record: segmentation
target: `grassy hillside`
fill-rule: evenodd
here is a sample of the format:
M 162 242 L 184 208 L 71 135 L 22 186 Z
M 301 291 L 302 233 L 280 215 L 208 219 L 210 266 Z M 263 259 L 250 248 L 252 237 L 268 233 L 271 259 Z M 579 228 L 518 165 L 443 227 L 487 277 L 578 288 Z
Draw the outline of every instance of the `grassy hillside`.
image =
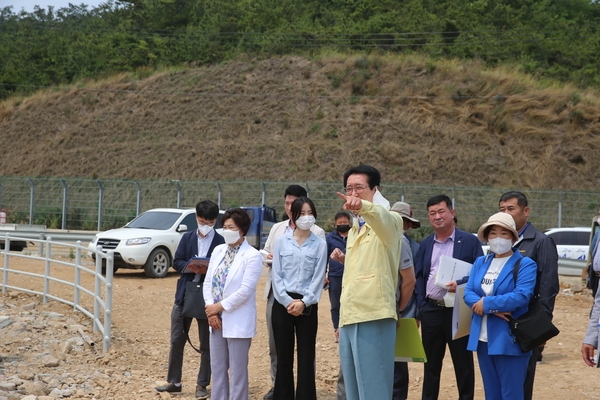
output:
M 82 82 L 73 87 L 41 92 L 24 99 L 10 99 L 0 104 L 0 133 L 3 155 L 0 159 L 0 175 L 150 179 L 154 178 L 220 180 L 229 179 L 327 181 L 339 180 L 345 168 L 362 162 L 378 166 L 386 182 L 558 189 L 597 189 L 599 184 L 600 113 L 598 93 L 542 82 L 506 69 L 489 70 L 476 63 L 445 62 L 411 56 L 367 56 L 328 54 L 309 58 L 288 57 L 259 60 L 241 60 L 220 65 L 167 71 L 150 76 L 119 75 L 101 82 Z

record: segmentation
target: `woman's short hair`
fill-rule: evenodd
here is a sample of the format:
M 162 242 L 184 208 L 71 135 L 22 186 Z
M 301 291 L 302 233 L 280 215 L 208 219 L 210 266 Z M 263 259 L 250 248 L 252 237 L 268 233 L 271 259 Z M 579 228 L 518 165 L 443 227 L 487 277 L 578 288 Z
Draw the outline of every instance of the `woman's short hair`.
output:
M 305 203 L 309 204 L 313 215 L 316 220 L 317 216 L 317 212 L 314 203 L 309 198 L 305 197 L 300 197 L 293 201 L 291 208 L 292 218 L 293 223 L 301 216 L 302 208 Z
M 248 232 L 251 224 L 251 220 L 248 214 L 244 209 L 238 208 L 231 208 L 226 210 L 222 218 L 223 224 L 224 224 L 226 220 L 231 219 L 233 220 L 235 224 L 240 230 L 242 235 L 245 236 Z

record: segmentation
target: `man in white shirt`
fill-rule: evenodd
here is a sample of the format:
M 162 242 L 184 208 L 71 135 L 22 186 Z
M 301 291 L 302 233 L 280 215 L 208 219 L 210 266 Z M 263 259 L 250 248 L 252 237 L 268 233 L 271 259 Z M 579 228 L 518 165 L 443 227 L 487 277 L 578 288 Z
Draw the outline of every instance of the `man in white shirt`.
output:
M 294 231 L 295 227 L 291 219 L 291 208 L 293 201 L 300 197 L 307 197 L 307 191 L 302 186 L 296 185 L 291 185 L 286 188 L 284 195 L 284 205 L 288 220 L 283 221 L 276 224 L 272 227 L 265 245 L 264 250 L 268 253 L 268 260 L 272 259 L 272 252 L 276 239 L 288 232 Z M 273 390 L 275 383 L 275 379 L 277 368 L 277 356 L 271 321 L 271 314 L 274 297 L 272 289 L 272 272 L 270 263 L 265 263 L 267 270 L 267 275 L 264 296 L 267 300 L 266 313 L 266 317 L 269 339 L 269 354 L 271 363 L 270 370 L 272 382 L 272 386 L 268 393 L 263 397 L 263 400 L 269 400 L 273 399 Z M 311 231 L 321 238 L 325 239 L 325 233 L 323 229 L 316 225 L 312 226 Z

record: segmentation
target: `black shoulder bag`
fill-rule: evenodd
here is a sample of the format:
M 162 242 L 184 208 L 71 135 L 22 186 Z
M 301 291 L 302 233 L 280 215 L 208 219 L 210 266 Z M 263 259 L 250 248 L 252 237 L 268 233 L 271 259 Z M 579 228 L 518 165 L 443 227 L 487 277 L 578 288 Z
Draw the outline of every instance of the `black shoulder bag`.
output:
M 205 310 L 205 302 L 203 296 L 203 282 L 187 282 L 185 292 L 182 312 L 182 316 L 193 319 L 184 320 L 184 332 L 188 342 L 196 352 L 201 353 L 200 349 L 196 348 L 192 343 L 189 336 L 189 331 L 191 323 L 194 319 L 202 319 L 206 320 L 207 316 Z
M 539 299 L 539 295 L 535 294 L 528 306 L 528 311 L 517 319 L 509 316 L 509 326 L 515 342 L 518 343 L 523 352 L 528 352 L 543 344 L 548 340 L 558 335 L 560 331 L 554 325 L 548 315 L 545 311 Z M 513 279 L 516 287 L 517 278 L 521 259 L 520 257 L 515 264 L 513 272 Z

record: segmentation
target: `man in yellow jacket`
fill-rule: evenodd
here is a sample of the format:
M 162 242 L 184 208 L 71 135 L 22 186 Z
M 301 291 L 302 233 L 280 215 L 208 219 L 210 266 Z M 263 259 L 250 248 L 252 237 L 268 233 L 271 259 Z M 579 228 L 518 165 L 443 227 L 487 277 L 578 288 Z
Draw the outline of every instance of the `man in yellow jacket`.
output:
M 395 294 L 397 285 L 403 225 L 401 215 L 389 212 L 389 202 L 379 193 L 380 173 L 373 166 L 361 165 L 344 172 L 344 186 L 345 194 L 338 193 L 339 197 L 345 201 L 343 208 L 353 213 L 356 218 L 348 236 L 346 255 L 332 254 L 345 265 L 342 287 L 340 314 L 340 357 L 346 392 L 347 400 L 372 399 L 391 399 L 393 387 L 394 353 L 397 315 L 396 311 Z

